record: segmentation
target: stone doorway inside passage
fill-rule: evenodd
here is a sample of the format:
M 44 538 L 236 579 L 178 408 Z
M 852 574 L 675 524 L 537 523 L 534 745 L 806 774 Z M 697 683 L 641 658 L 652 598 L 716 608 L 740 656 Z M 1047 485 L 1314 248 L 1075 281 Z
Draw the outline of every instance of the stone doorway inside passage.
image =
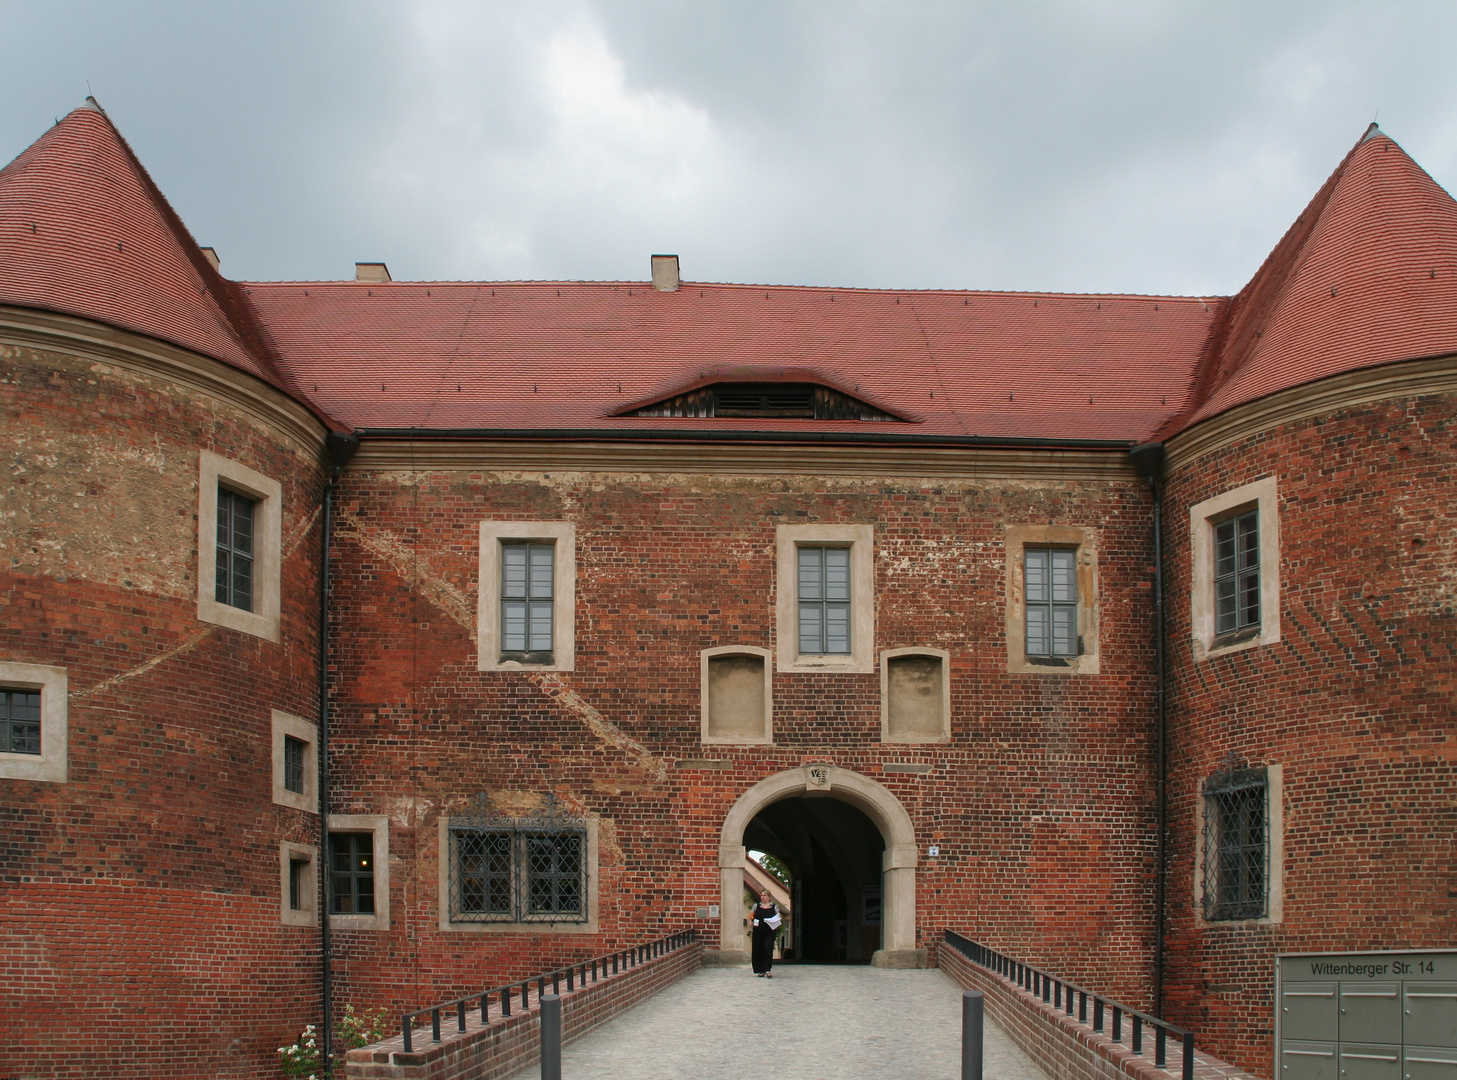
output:
M 926 951 L 917 948 L 915 910 L 917 849 L 911 819 L 895 795 L 874 780 L 838 766 L 813 763 L 770 776 L 745 791 L 726 815 L 720 838 L 720 962 L 747 963 L 744 917 L 744 862 L 750 846 L 788 861 L 800 885 L 805 910 L 794 912 L 793 948 L 806 960 L 867 959 L 881 967 L 917 967 L 926 964 Z M 865 915 L 878 884 L 880 927 L 867 927 Z M 845 915 L 837 907 L 843 894 Z M 813 805 L 821 799 L 837 805 Z

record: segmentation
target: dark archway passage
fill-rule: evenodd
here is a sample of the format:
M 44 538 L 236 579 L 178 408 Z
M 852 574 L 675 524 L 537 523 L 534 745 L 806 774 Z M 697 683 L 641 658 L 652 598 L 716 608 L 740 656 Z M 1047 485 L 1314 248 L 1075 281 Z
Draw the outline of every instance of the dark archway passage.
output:
M 766 852 L 780 858 L 792 871 L 793 910 L 792 941 L 784 942 L 785 958 L 813 962 L 869 962 L 874 952 L 881 948 L 882 870 L 885 843 L 879 829 L 863 811 L 836 798 L 819 796 L 786 798 L 763 808 L 745 829 L 744 840 L 746 847 Z

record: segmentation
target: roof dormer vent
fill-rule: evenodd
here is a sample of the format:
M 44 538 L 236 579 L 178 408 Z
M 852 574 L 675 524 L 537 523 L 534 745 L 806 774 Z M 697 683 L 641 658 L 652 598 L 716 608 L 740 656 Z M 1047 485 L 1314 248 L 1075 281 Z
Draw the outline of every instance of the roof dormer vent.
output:
M 208 246 L 202 246 L 200 250 L 211 266 L 216 271 L 220 270 L 220 259 L 215 249 Z
M 393 281 L 387 266 L 384 262 L 356 262 L 356 282 L 387 283 Z
M 679 266 L 679 257 L 675 254 L 653 254 L 651 258 L 651 276 L 652 288 L 656 291 L 678 291 L 680 283 Z

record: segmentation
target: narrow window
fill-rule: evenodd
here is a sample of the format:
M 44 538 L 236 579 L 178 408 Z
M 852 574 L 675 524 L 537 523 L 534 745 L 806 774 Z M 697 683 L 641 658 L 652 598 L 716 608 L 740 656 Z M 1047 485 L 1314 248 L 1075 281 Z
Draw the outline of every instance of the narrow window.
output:
M 503 657 L 535 663 L 551 663 L 553 646 L 553 577 L 554 545 L 550 543 L 506 543 L 502 545 L 501 636 Z
M 582 912 L 583 838 L 577 833 L 528 833 L 523 835 L 526 871 L 527 915 L 531 916 L 552 915 L 578 915 Z
M 309 863 L 306 859 L 290 859 L 289 868 L 289 905 L 291 910 L 300 911 L 307 909 L 309 869 Z
M 33 690 L 3 689 L 0 693 L 0 722 L 4 723 L 0 731 L 4 741 L 0 743 L 0 750 L 10 753 L 41 755 L 41 693 Z
M 284 738 L 284 786 L 287 791 L 304 794 L 304 766 L 307 743 L 287 734 Z
M 850 548 L 843 547 L 800 546 L 798 552 L 799 648 L 800 654 L 848 654 L 851 650 Z
M 1203 899 L 1205 918 L 1210 921 L 1264 918 L 1268 908 L 1268 778 L 1265 769 L 1232 768 L 1212 778 L 1205 787 L 1205 845 Z
M 452 830 L 457 887 L 452 916 L 498 917 L 508 922 L 513 915 L 512 860 L 513 833 L 472 829 Z
M 254 530 L 256 502 L 219 486 L 217 508 L 217 542 L 215 598 L 217 602 L 251 612 L 253 608 Z
M 1070 658 L 1079 656 L 1076 567 L 1077 554 L 1076 550 L 1049 548 L 1025 548 L 1025 594 L 1026 652 L 1029 657 Z
M 1215 637 L 1258 629 L 1260 624 L 1260 579 L 1258 511 L 1251 510 L 1215 524 L 1215 567 L 1214 582 L 1216 605 Z
M 340 914 L 375 914 L 374 886 L 373 835 L 369 833 L 330 833 L 331 861 L 331 911 Z

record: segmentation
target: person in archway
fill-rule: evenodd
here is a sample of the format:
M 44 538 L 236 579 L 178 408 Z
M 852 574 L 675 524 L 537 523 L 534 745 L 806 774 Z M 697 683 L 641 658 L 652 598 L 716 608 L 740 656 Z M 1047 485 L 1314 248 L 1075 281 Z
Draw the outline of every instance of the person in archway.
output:
M 782 922 L 782 918 L 768 891 L 760 891 L 758 902 L 751 913 L 752 937 L 752 965 L 754 973 L 760 977 L 772 978 L 773 951 L 778 930 Z

